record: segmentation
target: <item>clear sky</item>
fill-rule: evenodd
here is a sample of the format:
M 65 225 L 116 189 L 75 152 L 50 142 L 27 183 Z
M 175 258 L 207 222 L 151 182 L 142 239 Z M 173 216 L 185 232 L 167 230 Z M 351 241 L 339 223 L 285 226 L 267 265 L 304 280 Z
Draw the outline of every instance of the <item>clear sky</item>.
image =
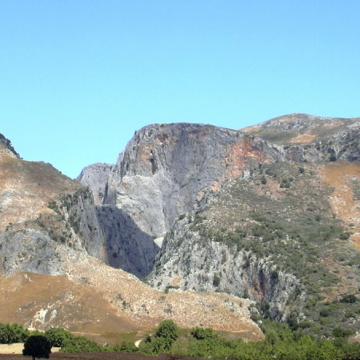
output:
M 48 161 L 70 177 L 75 177 L 85 165 L 97 162 L 113 162 L 136 130 L 149 123 L 186 122 L 209 123 L 231 128 L 239 128 L 260 122 L 285 113 L 303 112 L 321 115 L 349 117 L 360 116 L 360 0 L 81 0 L 0 0 L 0 132 L 7 136 L 25 159 Z

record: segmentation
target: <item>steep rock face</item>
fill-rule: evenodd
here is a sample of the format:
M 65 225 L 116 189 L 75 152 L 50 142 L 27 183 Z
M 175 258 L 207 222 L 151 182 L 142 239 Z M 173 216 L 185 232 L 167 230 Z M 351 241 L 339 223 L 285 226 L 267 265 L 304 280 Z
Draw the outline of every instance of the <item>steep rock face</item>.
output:
M 135 275 L 140 278 L 144 278 L 153 268 L 155 257 L 159 250 L 158 246 L 154 243 L 153 238 L 141 230 L 134 222 L 131 217 L 122 210 L 114 206 L 108 205 L 104 205 L 97 208 L 97 214 L 100 225 L 106 239 L 107 260 L 108 264 L 116 268 L 120 268 Z
M 242 297 L 250 298 L 260 304 L 268 304 L 271 317 L 278 320 L 285 320 L 289 314 L 288 303 L 295 299 L 296 295 L 300 294 L 302 290 L 300 282 L 295 276 L 280 270 L 276 265 L 264 258 L 258 257 L 254 252 L 238 249 L 235 245 L 231 246 L 211 239 L 206 239 L 198 233 L 191 230 L 192 219 L 186 218 L 177 222 L 170 234 L 166 237 L 164 248 L 152 275 L 149 280 L 153 286 L 162 290 L 166 290 L 171 288 L 184 290 L 223 292 Z
M 232 130 L 206 126 L 186 124 L 176 124 L 172 125 L 151 125 L 137 132 L 126 148 L 125 152 L 116 165 L 109 178 L 106 203 L 115 205 L 131 216 L 140 229 L 155 238 L 164 236 L 178 216 L 190 210 L 202 197 L 207 190 L 212 189 L 216 190 L 227 179 L 241 176 L 245 173 L 252 162 L 261 162 L 272 161 L 279 156 L 276 150 L 267 145 L 265 141 L 244 135 L 240 132 Z
M 99 187 L 106 188 L 103 209 L 99 208 L 99 214 L 103 230 L 107 237 L 110 251 L 109 262 L 142 277 L 148 274 L 152 269 L 155 257 L 164 236 L 178 217 L 196 207 L 207 192 L 217 192 L 225 181 L 241 176 L 246 176 L 252 167 L 258 164 L 276 161 L 283 156 L 276 148 L 269 145 L 263 140 L 232 130 L 203 125 L 180 124 L 152 125 L 139 130 L 134 136 L 102 185 L 98 185 L 98 171 L 94 176 L 92 171 L 86 176 L 86 171 L 79 177 L 83 184 L 88 184 L 97 197 Z
M 84 185 L 89 187 L 93 193 L 94 199 L 96 205 L 100 205 L 103 203 L 105 195 L 107 192 L 107 186 L 109 175 L 112 169 L 112 165 L 100 163 L 94 164 L 83 169 L 77 180 L 81 182 Z

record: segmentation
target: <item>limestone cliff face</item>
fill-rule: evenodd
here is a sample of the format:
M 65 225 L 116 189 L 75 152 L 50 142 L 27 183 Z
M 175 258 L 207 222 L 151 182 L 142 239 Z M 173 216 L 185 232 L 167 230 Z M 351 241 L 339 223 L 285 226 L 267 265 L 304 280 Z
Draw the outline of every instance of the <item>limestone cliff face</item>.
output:
M 100 193 L 105 192 L 104 200 L 98 210 L 102 227 L 108 240 L 110 264 L 131 272 L 143 278 L 152 270 L 155 258 L 164 237 L 179 216 L 195 208 L 208 192 L 218 192 L 224 182 L 237 177 L 246 176 L 254 165 L 275 161 L 283 156 L 277 149 L 261 139 L 246 135 L 238 131 L 203 125 L 185 124 L 173 124 L 171 125 L 152 125 L 142 129 L 136 133 L 109 173 L 108 179 L 99 185 L 99 172 L 103 178 L 105 171 L 97 165 L 86 169 L 79 178 L 82 183 L 90 186 L 96 199 L 100 197 Z
M 272 161 L 278 156 L 277 151 L 269 146 L 264 141 L 247 136 L 237 131 L 209 126 L 186 124 L 176 124 L 172 125 L 151 125 L 137 132 L 126 148 L 109 177 L 107 198 L 104 202 L 115 205 L 131 216 L 140 229 L 154 238 L 163 237 L 174 223 L 178 216 L 192 209 L 203 196 L 205 192 L 211 190 L 215 191 L 228 179 L 245 175 L 252 162 L 261 162 Z
M 230 245 L 206 238 L 191 229 L 194 219 L 188 216 L 178 221 L 166 238 L 164 245 L 153 272 L 149 278 L 149 283 L 160 290 L 174 289 L 213 292 L 224 292 L 244 298 L 249 298 L 260 304 L 268 304 L 270 316 L 274 319 L 285 320 L 290 312 L 287 306 L 296 296 L 302 292 L 302 287 L 300 282 L 294 275 L 281 270 L 268 259 L 261 257 L 250 251 L 238 248 L 234 245 Z
M 98 164 L 94 164 L 87 167 L 83 169 L 77 180 L 79 181 L 84 185 L 89 187 L 93 193 L 95 205 L 100 205 L 103 203 L 105 195 L 107 192 L 107 186 L 109 175 L 112 169 L 112 165 L 100 163 Z

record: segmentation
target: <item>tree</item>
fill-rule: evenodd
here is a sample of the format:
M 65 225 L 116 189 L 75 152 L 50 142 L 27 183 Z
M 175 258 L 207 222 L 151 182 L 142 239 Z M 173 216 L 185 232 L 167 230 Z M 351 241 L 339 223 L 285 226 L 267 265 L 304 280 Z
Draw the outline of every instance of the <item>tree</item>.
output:
M 37 358 L 35 357 L 49 358 L 49 356 L 51 352 L 51 344 L 49 340 L 44 336 L 40 335 L 34 335 L 29 337 L 26 341 L 24 345 L 23 354 L 25 356 L 32 356 L 32 359 L 34 360 Z
M 45 335 L 50 342 L 52 346 L 56 347 L 60 347 L 62 348 L 67 340 L 72 338 L 73 336 L 71 333 L 64 329 L 60 328 L 51 328 L 45 332 Z
M 141 346 L 141 351 L 151 354 L 157 354 L 166 352 L 170 351 L 172 345 L 178 337 L 178 329 L 175 323 L 171 320 L 163 320 L 160 324 L 155 333 L 154 337 L 148 336 Z
M 20 342 L 24 342 L 27 338 L 29 336 L 29 332 L 25 328 L 20 325 L 16 324 L 0 324 L 0 343 L 3 344 L 8 344 Z
M 171 320 L 165 320 L 160 323 L 160 324 L 155 334 L 156 337 L 165 338 L 171 340 L 169 341 L 174 341 L 177 339 L 178 335 L 178 329 L 175 323 Z

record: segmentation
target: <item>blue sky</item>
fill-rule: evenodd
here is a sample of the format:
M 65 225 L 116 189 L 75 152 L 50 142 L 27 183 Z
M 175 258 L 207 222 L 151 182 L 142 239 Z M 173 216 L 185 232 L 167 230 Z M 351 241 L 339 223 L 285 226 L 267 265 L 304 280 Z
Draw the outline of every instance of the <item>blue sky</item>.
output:
M 25 159 L 49 161 L 67 175 L 75 177 L 85 165 L 95 162 L 114 162 L 136 129 L 150 123 L 187 122 L 209 123 L 231 128 L 239 128 L 260 122 L 285 113 L 303 112 L 321 115 L 349 117 L 360 116 L 360 21 L 360 0 L 247 0 L 50 0 L 0 0 L 0 132 L 7 136 Z

